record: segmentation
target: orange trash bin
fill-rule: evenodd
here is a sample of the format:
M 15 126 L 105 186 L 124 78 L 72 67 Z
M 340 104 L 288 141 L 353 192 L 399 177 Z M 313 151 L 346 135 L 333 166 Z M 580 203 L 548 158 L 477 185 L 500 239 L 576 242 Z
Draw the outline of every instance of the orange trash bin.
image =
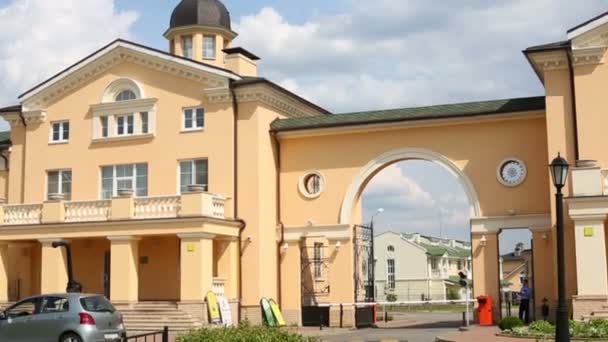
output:
M 486 326 L 493 325 L 492 310 L 492 301 L 491 297 L 487 296 L 480 296 L 477 298 L 478 304 L 478 310 L 479 324 L 482 326 Z

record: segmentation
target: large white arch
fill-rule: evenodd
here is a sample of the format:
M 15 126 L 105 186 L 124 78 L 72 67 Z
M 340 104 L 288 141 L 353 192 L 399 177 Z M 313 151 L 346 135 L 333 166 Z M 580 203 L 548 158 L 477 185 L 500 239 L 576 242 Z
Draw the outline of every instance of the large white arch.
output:
M 472 183 L 466 174 L 450 159 L 440 154 L 427 149 L 417 148 L 404 148 L 390 151 L 379 156 L 365 165 L 351 183 L 343 198 L 340 215 L 340 224 L 350 224 L 350 221 L 355 203 L 358 199 L 364 186 L 370 178 L 381 169 L 395 162 L 406 160 L 426 160 L 437 164 L 443 167 L 451 173 L 456 176 L 459 181 L 462 185 L 469 200 L 470 206 L 470 213 L 472 217 L 481 217 L 481 210 L 478 197 Z

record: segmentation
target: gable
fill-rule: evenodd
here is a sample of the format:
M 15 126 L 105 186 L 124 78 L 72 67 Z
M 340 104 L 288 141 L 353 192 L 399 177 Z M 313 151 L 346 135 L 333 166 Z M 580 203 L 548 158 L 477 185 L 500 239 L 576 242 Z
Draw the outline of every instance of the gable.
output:
M 227 70 L 190 60 L 161 51 L 123 40 L 119 39 L 105 46 L 47 80 L 19 96 L 25 111 L 29 111 L 43 109 L 48 104 L 80 87 L 115 66 L 127 62 L 137 64 L 146 68 L 155 70 L 200 83 L 206 88 L 227 88 L 230 80 L 240 80 L 239 76 Z

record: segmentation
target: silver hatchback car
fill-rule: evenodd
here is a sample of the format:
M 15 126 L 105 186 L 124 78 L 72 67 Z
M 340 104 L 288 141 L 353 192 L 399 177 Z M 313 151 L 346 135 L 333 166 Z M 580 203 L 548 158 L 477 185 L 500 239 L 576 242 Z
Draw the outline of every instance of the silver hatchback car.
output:
M 36 296 L 21 301 L 10 307 L 0 314 L 0 342 L 75 342 L 120 341 L 126 334 L 121 315 L 104 296 L 93 294 L 70 293 L 66 294 L 55 294 Z

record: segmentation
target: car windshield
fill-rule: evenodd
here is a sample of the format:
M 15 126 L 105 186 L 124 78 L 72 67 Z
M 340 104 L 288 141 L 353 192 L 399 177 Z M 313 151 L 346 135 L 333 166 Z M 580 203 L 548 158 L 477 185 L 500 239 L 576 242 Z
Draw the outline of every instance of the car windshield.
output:
M 111 303 L 103 296 L 92 296 L 90 297 L 85 297 L 80 299 L 80 303 L 85 310 L 89 312 L 109 312 L 114 313 L 115 309 Z

